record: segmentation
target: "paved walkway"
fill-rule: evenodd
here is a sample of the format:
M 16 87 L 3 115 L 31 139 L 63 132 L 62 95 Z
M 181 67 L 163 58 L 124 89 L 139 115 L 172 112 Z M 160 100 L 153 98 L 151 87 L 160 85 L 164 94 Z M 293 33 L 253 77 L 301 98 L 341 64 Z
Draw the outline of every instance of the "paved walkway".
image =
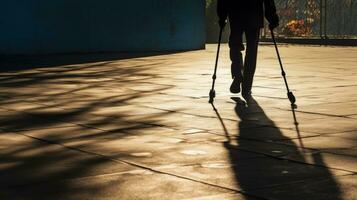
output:
M 357 200 L 357 48 L 337 47 L 283 46 L 281 51 L 290 84 L 297 98 L 296 123 L 285 91 L 273 46 L 261 46 L 256 77 L 253 90 L 254 98 L 246 104 L 237 96 L 232 96 L 228 91 L 230 81 L 228 47 L 224 45 L 218 73 L 216 111 L 207 103 L 215 54 L 216 45 L 207 45 L 208 50 L 124 59 L 108 57 L 98 62 L 91 62 L 80 59 L 76 64 L 76 55 L 53 60 L 47 66 L 61 64 L 54 67 L 32 64 L 31 69 L 0 72 L 0 199 L 76 199 L 191 199 L 197 200 L 218 199 L 253 200 L 266 199 L 299 200 L 303 199 L 340 200 Z M 92 61 L 97 59 L 96 55 L 90 55 Z

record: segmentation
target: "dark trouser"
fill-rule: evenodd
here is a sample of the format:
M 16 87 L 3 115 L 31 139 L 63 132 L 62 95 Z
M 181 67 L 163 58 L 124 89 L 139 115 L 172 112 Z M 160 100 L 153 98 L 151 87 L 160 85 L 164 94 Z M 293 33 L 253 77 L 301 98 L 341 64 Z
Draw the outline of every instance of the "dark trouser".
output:
M 256 64 L 259 39 L 260 29 L 259 27 L 253 28 L 245 28 L 241 25 L 234 22 L 234 20 L 230 20 L 231 32 L 229 42 L 230 52 L 230 56 L 232 63 L 231 68 L 232 78 L 238 78 L 242 80 L 242 93 L 250 92 L 251 88 L 252 88 L 253 80 L 256 68 Z M 245 33 L 246 39 L 246 49 L 245 58 L 243 63 L 242 51 L 245 49 L 243 43 L 243 33 Z

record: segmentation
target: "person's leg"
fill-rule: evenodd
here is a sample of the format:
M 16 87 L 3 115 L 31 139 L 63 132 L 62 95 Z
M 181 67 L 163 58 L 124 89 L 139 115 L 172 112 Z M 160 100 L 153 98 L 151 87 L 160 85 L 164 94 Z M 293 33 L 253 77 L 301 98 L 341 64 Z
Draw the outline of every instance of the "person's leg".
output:
M 256 68 L 257 56 L 258 47 L 260 30 L 259 28 L 250 28 L 245 30 L 245 33 L 247 42 L 245 58 L 244 63 L 244 71 L 243 75 L 242 92 L 243 95 L 249 95 L 251 91 L 254 76 Z
M 244 50 L 243 39 L 243 31 L 240 24 L 237 24 L 234 19 L 230 18 L 230 25 L 231 31 L 229 41 L 230 52 L 231 66 L 231 71 L 232 79 L 235 79 L 234 80 L 230 88 L 230 89 L 232 93 L 239 93 L 240 91 L 240 84 L 242 81 L 243 77 L 242 73 L 243 67 L 243 62 L 242 51 Z

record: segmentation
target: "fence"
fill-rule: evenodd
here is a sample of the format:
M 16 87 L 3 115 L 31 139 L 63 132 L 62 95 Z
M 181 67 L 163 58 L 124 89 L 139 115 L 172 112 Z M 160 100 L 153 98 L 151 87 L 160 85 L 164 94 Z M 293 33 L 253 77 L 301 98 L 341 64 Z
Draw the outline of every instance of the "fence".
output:
M 327 41 L 333 41 L 329 39 L 350 40 L 357 41 L 357 28 L 357 0 L 275 0 L 279 16 L 280 16 L 280 27 L 277 29 L 278 37 L 282 39 L 317 39 Z M 216 12 L 216 0 L 206 0 L 206 12 L 207 42 L 216 42 L 218 35 L 218 28 Z M 268 24 L 265 22 L 265 27 L 262 32 L 262 38 L 269 38 Z M 224 41 L 228 41 L 229 27 L 227 27 L 223 36 Z
M 334 39 L 346 39 L 357 38 L 357 0 L 275 0 L 275 1 L 280 19 L 280 26 L 277 30 L 277 32 L 281 38 L 311 38 Z M 263 37 L 268 36 L 268 28 L 266 23 L 263 33 Z

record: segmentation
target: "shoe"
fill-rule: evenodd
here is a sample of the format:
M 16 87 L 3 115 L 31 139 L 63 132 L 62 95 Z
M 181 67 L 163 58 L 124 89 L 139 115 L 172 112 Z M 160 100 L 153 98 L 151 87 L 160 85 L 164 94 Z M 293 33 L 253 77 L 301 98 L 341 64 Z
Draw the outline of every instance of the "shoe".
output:
M 242 83 L 241 79 L 237 78 L 234 78 L 232 83 L 230 87 L 230 92 L 232 93 L 236 93 L 234 94 L 240 93 L 241 89 L 240 88 L 241 81 Z

